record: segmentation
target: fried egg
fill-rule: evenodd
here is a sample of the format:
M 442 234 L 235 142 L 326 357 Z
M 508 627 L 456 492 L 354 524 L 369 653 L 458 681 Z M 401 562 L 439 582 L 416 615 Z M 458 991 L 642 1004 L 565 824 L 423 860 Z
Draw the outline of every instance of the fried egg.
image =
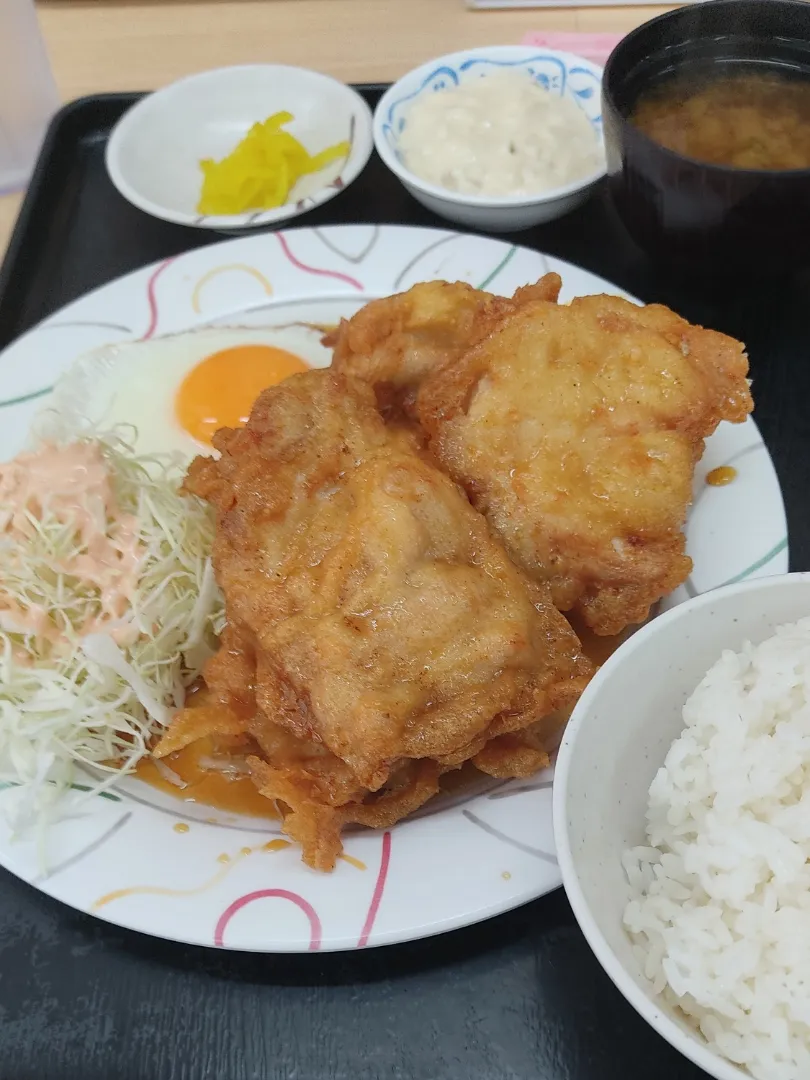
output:
M 80 357 L 59 380 L 42 416 L 51 429 L 57 424 L 60 437 L 69 438 L 91 431 L 119 430 L 139 454 L 176 452 L 188 459 L 200 453 L 212 453 L 211 438 L 218 428 L 244 425 L 256 398 L 264 388 L 278 383 L 294 373 L 330 364 L 331 352 L 320 343 L 324 330 L 301 323 L 274 327 L 203 328 L 161 338 L 106 346 Z

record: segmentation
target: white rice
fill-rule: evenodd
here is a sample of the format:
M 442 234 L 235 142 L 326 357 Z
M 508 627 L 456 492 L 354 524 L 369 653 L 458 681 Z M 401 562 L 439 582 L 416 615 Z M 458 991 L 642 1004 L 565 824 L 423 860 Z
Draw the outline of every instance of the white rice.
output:
M 647 827 L 648 847 L 635 848 L 622 859 L 634 893 L 623 916 L 644 972 L 664 998 L 688 1015 L 714 1050 L 762 1080 L 808 1080 L 810 1072 L 810 617 L 778 629 L 775 636 L 755 647 L 747 644 L 738 655 L 729 650 L 716 662 L 683 708 L 685 730 L 671 747 L 650 788 Z

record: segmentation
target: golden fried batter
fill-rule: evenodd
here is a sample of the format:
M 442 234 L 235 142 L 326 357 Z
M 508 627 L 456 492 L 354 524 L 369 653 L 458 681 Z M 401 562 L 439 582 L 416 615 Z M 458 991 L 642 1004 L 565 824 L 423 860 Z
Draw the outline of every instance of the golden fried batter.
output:
M 417 399 L 416 414 L 429 439 L 430 450 L 488 520 L 514 560 L 536 579 L 550 585 L 554 604 L 562 611 L 574 610 L 598 634 L 615 634 L 647 617 L 651 605 L 685 580 L 691 568 L 682 531 L 691 497 L 693 472 L 708 437 L 722 419 L 741 423 L 752 409 L 743 345 L 729 337 L 691 325 L 663 306 L 640 307 L 614 296 L 588 296 L 562 306 L 533 299 L 503 319 L 490 335 L 466 354 L 425 377 Z
M 390 825 L 437 793 L 440 774 L 482 754 L 482 767 L 496 775 L 526 775 L 549 760 L 541 744 L 505 739 L 575 701 L 591 670 L 569 625 L 547 601 L 545 591 L 515 567 L 457 486 L 379 417 L 371 387 L 330 369 L 296 375 L 260 395 L 245 429 L 219 431 L 213 440 L 221 458 L 196 458 L 186 481 L 187 490 L 211 502 L 218 512 L 213 564 L 226 601 L 227 629 L 205 675 L 213 704 L 197 710 L 210 736 L 213 707 L 221 708 L 223 732 L 249 735 L 256 750 L 249 762 L 258 789 L 287 808 L 284 829 L 302 845 L 305 862 L 329 870 L 341 849 L 339 834 L 343 824 Z M 155 753 L 162 757 L 195 739 L 195 720 L 190 709 L 180 713 Z
M 558 275 L 550 273 L 535 284 L 522 288 L 510 299 L 482 291 L 462 282 L 435 281 L 417 284 L 408 291 L 370 302 L 349 320 L 342 320 L 334 340 L 333 368 L 358 378 L 376 387 L 379 405 L 385 414 L 397 416 L 402 412 L 408 413 L 422 378 L 435 369 L 457 358 L 488 335 L 502 319 L 531 298 L 555 302 L 562 284 Z

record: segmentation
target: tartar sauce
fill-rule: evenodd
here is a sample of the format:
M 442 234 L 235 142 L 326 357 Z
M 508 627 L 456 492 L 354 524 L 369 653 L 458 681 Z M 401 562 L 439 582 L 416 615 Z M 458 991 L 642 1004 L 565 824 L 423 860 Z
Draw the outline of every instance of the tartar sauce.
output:
M 595 171 L 603 162 L 602 148 L 588 118 L 572 99 L 544 90 L 528 73 L 513 70 L 495 72 L 453 87 L 422 95 L 410 108 L 399 142 L 406 166 L 418 177 L 458 193 L 496 197 L 537 194 L 571 183 Z

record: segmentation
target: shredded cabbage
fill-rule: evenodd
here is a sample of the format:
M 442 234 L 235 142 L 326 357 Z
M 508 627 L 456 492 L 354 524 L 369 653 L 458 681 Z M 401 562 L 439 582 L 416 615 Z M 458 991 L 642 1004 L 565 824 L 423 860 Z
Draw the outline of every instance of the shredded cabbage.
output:
M 178 493 L 182 474 L 176 460 L 136 457 L 126 443 L 113 436 L 80 441 L 98 447 L 111 493 L 107 506 L 94 496 L 71 518 L 64 489 L 27 502 L 23 518 L 5 480 L 11 468 L 28 468 L 37 453 L 0 467 L 0 780 L 22 787 L 15 814 L 15 827 L 51 821 L 61 814 L 62 797 L 73 783 L 77 765 L 92 766 L 96 778 L 86 797 L 108 788 L 120 774 L 132 771 L 184 700 L 186 688 L 200 675 L 203 664 L 213 651 L 224 621 L 223 600 L 212 575 L 211 554 L 214 530 L 211 511 L 200 499 Z M 102 584 L 79 571 L 103 544 L 106 554 L 123 519 L 134 538 L 138 564 L 128 579 L 127 605 L 112 618 Z M 96 538 L 86 526 L 91 513 Z

